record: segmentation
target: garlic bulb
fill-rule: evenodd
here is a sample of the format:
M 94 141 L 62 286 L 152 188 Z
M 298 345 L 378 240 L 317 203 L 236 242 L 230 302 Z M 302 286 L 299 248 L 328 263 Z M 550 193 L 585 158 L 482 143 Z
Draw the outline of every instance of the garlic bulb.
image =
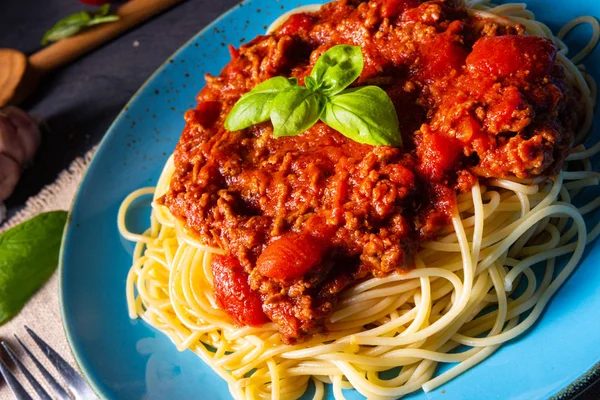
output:
M 0 201 L 6 200 L 12 193 L 19 179 L 21 174 L 21 170 L 20 166 L 14 159 L 3 153 L 0 153 Z
M 35 121 L 25 112 L 15 107 L 8 107 L 0 111 L 0 202 L 6 200 L 12 193 L 21 175 L 22 168 L 32 160 L 40 144 L 41 138 L 39 127 Z

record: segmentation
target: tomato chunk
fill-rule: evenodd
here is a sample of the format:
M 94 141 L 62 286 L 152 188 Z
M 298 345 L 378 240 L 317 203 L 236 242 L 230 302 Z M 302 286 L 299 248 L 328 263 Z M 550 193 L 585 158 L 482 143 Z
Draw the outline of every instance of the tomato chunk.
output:
M 276 280 L 287 280 L 302 277 L 315 266 L 321 263 L 324 247 L 319 240 L 307 234 L 287 233 L 270 243 L 258 258 L 256 267 L 262 275 Z
M 419 170 L 422 174 L 437 182 L 441 181 L 445 177 L 446 171 L 456 168 L 455 165 L 460 154 L 461 148 L 459 142 L 455 139 L 450 138 L 434 133 L 427 133 L 422 135 L 422 139 L 417 146 L 417 152 L 422 161 Z
M 456 39 L 456 33 L 460 32 L 463 28 L 463 24 L 459 21 L 453 21 L 444 34 L 436 35 L 426 41 L 420 46 L 421 64 L 417 76 L 427 81 L 439 79 L 447 75 L 453 70 L 459 71 L 464 64 L 467 56 L 467 52 Z
M 534 36 L 526 36 L 506 35 L 493 37 L 483 37 L 476 42 L 471 53 L 467 58 L 467 66 L 470 71 L 485 74 L 490 74 L 502 77 L 514 75 L 537 77 L 545 75 L 550 72 L 556 57 L 556 47 L 550 40 Z
M 283 25 L 279 30 L 279 33 L 285 35 L 292 35 L 298 32 L 303 31 L 308 31 L 313 26 L 314 22 L 314 18 L 310 15 L 306 13 L 299 13 L 291 15 L 287 21 Z
M 248 280 L 248 275 L 235 257 L 217 255 L 213 257 L 211 265 L 213 276 L 215 295 L 218 305 L 237 323 L 242 326 L 259 326 L 270 321 L 262 310 L 262 300 L 259 294 L 251 290 Z
M 420 2 L 419 0 L 384 0 L 382 5 L 381 10 L 382 17 L 386 18 L 390 18 L 395 17 L 400 15 L 407 10 L 415 7 L 419 6 Z

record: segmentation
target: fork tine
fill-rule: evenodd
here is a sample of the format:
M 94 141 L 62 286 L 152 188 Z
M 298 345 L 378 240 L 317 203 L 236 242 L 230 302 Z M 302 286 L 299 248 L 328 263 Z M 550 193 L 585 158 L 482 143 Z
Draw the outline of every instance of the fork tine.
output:
M 4 362 L 0 358 L 0 373 L 8 385 L 16 399 L 17 400 L 33 400 L 27 393 L 21 384 L 17 380 Z
M 37 358 L 20 339 L 16 334 L 15 338 L 21 347 L 27 354 L 32 360 L 44 378 L 47 382 L 58 399 L 63 400 L 70 400 L 71 398 L 65 390 L 54 378 L 40 362 Z
M 88 400 L 86 399 L 94 400 L 98 399 L 92 390 L 85 381 L 63 358 L 33 331 L 29 327 L 24 326 L 28 333 L 36 343 L 50 362 L 57 370 L 67 384 L 68 387 L 78 400 Z
M 42 400 L 53 400 L 50 396 L 41 385 L 33 376 L 29 371 L 22 363 L 6 342 L 2 341 L 1 344 L 12 360 L 18 367 L 29 382 L 40 398 Z

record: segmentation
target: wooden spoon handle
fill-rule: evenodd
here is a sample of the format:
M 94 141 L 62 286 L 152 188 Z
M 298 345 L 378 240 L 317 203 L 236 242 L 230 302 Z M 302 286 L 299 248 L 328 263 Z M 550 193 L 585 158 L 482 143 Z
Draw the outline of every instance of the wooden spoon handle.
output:
M 130 0 L 118 9 L 115 13 L 121 18 L 117 21 L 98 25 L 82 32 L 70 38 L 64 39 L 41 50 L 29 57 L 29 65 L 39 73 L 44 74 L 71 62 L 99 46 L 107 42 L 149 18 L 183 0 Z

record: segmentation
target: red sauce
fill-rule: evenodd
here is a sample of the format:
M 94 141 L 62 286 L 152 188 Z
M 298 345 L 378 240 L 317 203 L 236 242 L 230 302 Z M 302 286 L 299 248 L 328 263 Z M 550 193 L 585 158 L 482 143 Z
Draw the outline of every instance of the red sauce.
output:
M 199 124 L 206 128 L 210 128 L 216 122 L 220 115 L 222 104 L 216 101 L 203 101 L 198 104 L 195 110 L 193 117 Z
M 413 256 L 423 241 L 435 238 L 450 222 L 457 192 L 468 191 L 479 178 L 494 177 L 552 175 L 562 166 L 574 134 L 581 121 L 583 107 L 577 93 L 566 85 L 562 67 L 555 63 L 556 49 L 550 41 L 525 35 L 522 26 L 508 27 L 471 17 L 451 1 L 381 0 L 342 0 L 324 5 L 320 12 L 294 15 L 273 35 L 260 36 L 237 49 L 231 48 L 232 59 L 219 76 L 206 75 L 207 85 L 198 96 L 198 107 L 186 114 L 186 127 L 175 152 L 175 171 L 169 191 L 161 201 L 205 243 L 225 249 L 229 257 L 216 257 L 213 266 L 216 298 L 223 309 L 240 325 L 257 325 L 269 319 L 277 324 L 284 340 L 292 344 L 324 329 L 324 321 L 330 316 L 340 292 L 356 281 L 411 269 Z M 297 137 L 273 138 L 270 121 L 238 132 L 227 132 L 222 123 L 239 97 L 272 76 L 295 76 L 302 82 L 322 53 L 336 44 L 361 45 L 366 67 L 354 86 L 378 85 L 386 91 L 397 109 L 404 146 L 397 148 L 358 144 L 320 122 Z

